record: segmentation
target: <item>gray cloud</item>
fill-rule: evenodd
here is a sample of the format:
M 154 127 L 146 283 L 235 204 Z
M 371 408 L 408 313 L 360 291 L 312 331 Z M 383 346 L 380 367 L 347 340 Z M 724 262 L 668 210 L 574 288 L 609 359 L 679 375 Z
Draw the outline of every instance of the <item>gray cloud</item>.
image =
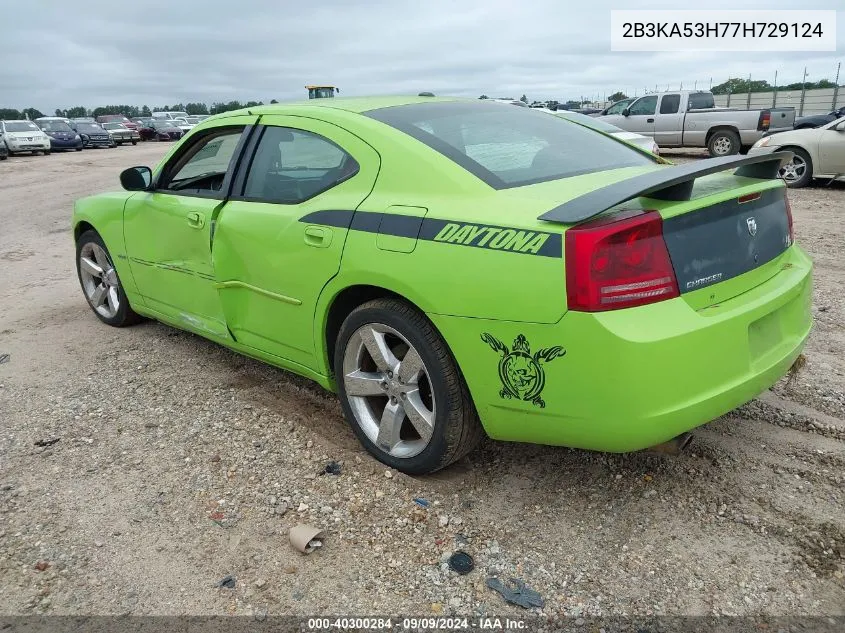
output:
M 119 103 L 157 105 L 188 101 L 302 99 L 305 83 L 334 83 L 347 95 L 406 93 L 431 90 L 439 94 L 509 96 L 560 99 L 603 96 L 620 88 L 630 94 L 657 87 L 717 83 L 731 76 L 751 76 L 772 81 L 776 69 L 780 83 L 800 81 L 805 64 L 812 80 L 834 77 L 839 57 L 834 53 L 611 53 L 609 38 L 610 10 L 626 4 L 601 0 L 588 3 L 541 0 L 519 3 L 512 0 L 367 0 L 356 4 L 343 0 L 327 0 L 314 7 L 305 3 L 249 0 L 234 3 L 213 0 L 197 3 L 150 2 L 116 6 L 113 1 L 85 0 L 65 4 L 39 0 L 25 7 L 4 11 L 4 37 L 0 39 L 0 106 L 19 108 L 33 106 L 49 113 L 57 107 Z M 794 1 L 774 0 L 738 3 L 710 1 L 706 8 L 795 8 Z M 839 11 L 839 50 L 845 49 L 845 12 Z M 841 2 L 824 0 L 812 7 L 836 9 Z M 678 8 L 677 2 L 659 2 L 648 8 Z

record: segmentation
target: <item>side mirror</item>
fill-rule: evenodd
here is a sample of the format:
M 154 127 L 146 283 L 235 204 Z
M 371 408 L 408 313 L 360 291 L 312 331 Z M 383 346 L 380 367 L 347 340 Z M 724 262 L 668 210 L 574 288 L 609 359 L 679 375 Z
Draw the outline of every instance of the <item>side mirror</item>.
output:
M 628 117 L 630 114 L 630 109 L 627 107 L 623 109 L 622 114 L 623 116 Z
M 143 166 L 136 166 L 124 170 L 120 175 L 120 181 L 123 188 L 129 191 L 141 191 L 145 190 L 150 186 L 152 179 L 152 173 L 149 167 Z
M 838 132 L 845 132 L 845 121 L 843 121 L 836 125 L 834 129 Z

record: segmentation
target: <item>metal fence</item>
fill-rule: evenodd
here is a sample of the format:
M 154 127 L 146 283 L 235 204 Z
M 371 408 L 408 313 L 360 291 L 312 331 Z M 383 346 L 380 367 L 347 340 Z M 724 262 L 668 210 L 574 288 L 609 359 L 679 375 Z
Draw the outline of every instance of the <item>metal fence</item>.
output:
M 715 95 L 714 99 L 717 106 L 745 109 L 759 109 L 771 107 L 794 107 L 798 116 L 817 114 L 824 114 L 845 106 L 845 85 L 837 88 L 803 90 L 777 91 Z
M 782 90 L 777 88 L 778 82 L 778 72 L 774 73 L 773 78 L 766 78 L 772 85 L 774 89 L 764 92 L 739 93 L 715 95 L 716 106 L 744 109 L 759 109 L 773 107 L 794 107 L 798 116 L 827 113 L 845 105 L 845 85 L 839 84 L 841 65 L 838 63 L 827 71 L 816 69 L 805 69 L 803 77 L 791 77 L 785 82 L 782 74 L 780 84 L 791 85 L 803 81 L 809 82 L 832 77 L 836 87 L 819 89 Z M 653 90 L 649 87 L 634 88 L 622 91 L 629 96 L 634 97 L 674 90 L 708 90 L 723 81 L 710 79 L 705 81 L 700 80 L 677 83 L 655 85 Z M 606 94 L 586 97 L 593 102 L 593 107 L 604 108 L 611 104 Z M 747 75 L 748 80 L 759 80 L 763 78 Z

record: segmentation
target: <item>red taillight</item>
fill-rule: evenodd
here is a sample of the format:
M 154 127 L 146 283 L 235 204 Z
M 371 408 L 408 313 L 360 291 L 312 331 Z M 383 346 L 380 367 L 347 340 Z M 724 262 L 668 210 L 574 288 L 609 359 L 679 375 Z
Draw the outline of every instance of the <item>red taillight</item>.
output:
M 612 310 L 642 305 L 680 296 L 673 268 L 662 232 L 662 219 L 656 211 L 649 211 L 622 219 L 610 217 L 576 226 L 566 231 L 566 269 L 568 306 L 571 310 L 591 312 Z
M 771 116 L 770 112 L 766 111 L 761 113 L 760 122 L 760 129 L 764 131 L 768 130 L 770 126 Z
M 787 247 L 791 246 L 794 242 L 793 215 L 792 217 L 791 206 L 788 197 L 786 188 L 784 188 L 784 199 L 788 223 L 788 236 L 789 242 L 787 245 Z

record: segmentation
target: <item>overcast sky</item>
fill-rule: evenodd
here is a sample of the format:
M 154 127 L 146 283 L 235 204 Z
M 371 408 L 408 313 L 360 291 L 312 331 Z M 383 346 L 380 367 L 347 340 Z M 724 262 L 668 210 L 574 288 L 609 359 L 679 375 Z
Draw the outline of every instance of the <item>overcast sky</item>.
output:
M 341 87 L 341 96 L 432 91 L 436 94 L 510 96 L 527 95 L 531 99 L 597 97 L 620 89 L 629 93 L 659 86 L 707 87 L 734 75 L 772 80 L 777 69 L 779 83 L 799 82 L 806 64 L 810 80 L 835 77 L 837 62 L 845 59 L 845 11 L 838 11 L 837 53 L 610 53 L 610 8 L 684 8 L 686 3 L 564 0 L 329 0 L 314 2 L 287 0 L 216 0 L 125 3 L 94 0 L 35 0 L 29 3 L 13 2 L 3 10 L 3 33 L 0 39 L 0 107 L 35 107 L 45 112 L 77 105 L 132 104 L 152 106 L 192 101 L 302 99 L 306 83 L 329 83 Z M 698 8 L 841 9 L 843 0 L 818 0 L 808 3 L 777 0 L 730 2 L 710 1 Z

